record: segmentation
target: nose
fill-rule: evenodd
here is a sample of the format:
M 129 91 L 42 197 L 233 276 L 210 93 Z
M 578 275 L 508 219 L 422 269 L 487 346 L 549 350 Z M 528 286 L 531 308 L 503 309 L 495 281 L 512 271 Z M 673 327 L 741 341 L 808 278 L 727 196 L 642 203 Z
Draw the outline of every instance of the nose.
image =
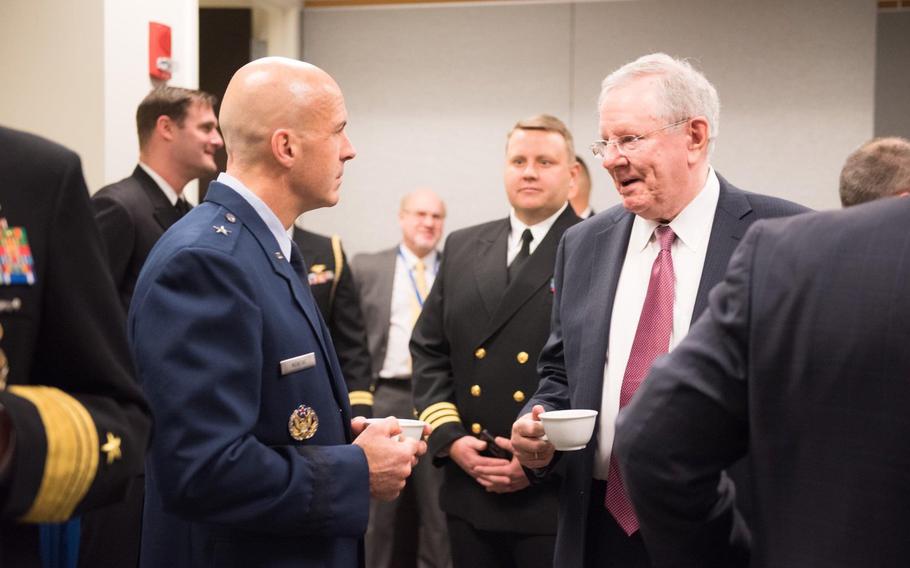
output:
M 213 131 L 212 143 L 216 149 L 224 146 L 223 138 L 220 133 L 216 127 Z
M 621 153 L 615 144 L 611 144 L 603 149 L 602 166 L 604 169 L 611 170 L 622 163 L 628 163 L 628 159 L 625 154 Z
M 523 179 L 535 179 L 538 177 L 537 174 L 536 167 L 533 161 L 528 161 L 525 167 L 522 172 Z
M 341 161 L 347 161 L 353 159 L 356 155 L 356 151 L 354 147 L 347 134 L 344 132 L 344 139 L 341 150 Z

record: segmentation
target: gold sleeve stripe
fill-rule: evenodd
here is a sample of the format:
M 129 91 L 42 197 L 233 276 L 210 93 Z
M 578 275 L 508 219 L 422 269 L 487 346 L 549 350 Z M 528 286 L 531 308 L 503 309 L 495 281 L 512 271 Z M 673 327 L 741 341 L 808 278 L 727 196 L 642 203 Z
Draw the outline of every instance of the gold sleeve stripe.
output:
M 433 429 L 443 424 L 450 422 L 460 422 L 461 420 L 456 406 L 450 402 L 441 402 L 430 405 L 420 415 L 420 420 L 427 422 Z
M 331 287 L 330 296 L 330 304 L 332 304 L 336 295 L 337 287 L 344 270 L 344 258 L 342 252 L 340 237 L 336 234 L 331 236 L 331 243 L 335 265 L 334 276 Z
M 352 406 L 357 405 L 365 405 L 372 406 L 374 402 L 374 395 L 367 391 L 353 391 L 349 393 L 349 401 Z
M 98 471 L 100 447 L 96 427 L 88 411 L 75 398 L 56 388 L 41 386 L 13 386 L 9 390 L 14 394 L 28 400 L 35 405 L 43 424 L 47 441 L 47 452 L 44 470 L 38 493 L 31 507 L 20 520 L 24 522 L 62 522 L 68 519 L 89 489 Z

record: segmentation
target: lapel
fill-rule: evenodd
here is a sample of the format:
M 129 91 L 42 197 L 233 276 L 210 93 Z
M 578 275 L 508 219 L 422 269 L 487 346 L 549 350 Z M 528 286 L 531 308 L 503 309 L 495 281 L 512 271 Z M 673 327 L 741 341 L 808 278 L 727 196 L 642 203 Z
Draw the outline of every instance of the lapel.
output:
M 398 246 L 377 254 L 378 270 L 378 277 L 374 280 L 373 298 L 375 298 L 378 314 L 375 322 L 376 326 L 376 335 L 380 338 L 377 344 L 382 346 L 383 352 L 388 341 L 389 323 L 391 319 L 391 309 L 393 290 L 398 253 Z
M 753 210 L 745 192 L 733 186 L 718 174 L 720 185 L 719 197 L 700 281 L 693 310 L 692 320 L 693 324 L 706 308 L 709 292 L 723 277 L 734 250 L 751 223 L 751 219 L 746 219 Z
M 484 342 L 499 329 L 543 286 L 548 285 L 553 275 L 556 250 L 562 235 L 568 227 L 579 221 L 570 206 L 566 208 L 556 220 L 542 241 L 516 276 L 505 288 L 496 307 L 477 344 Z M 505 253 L 497 259 L 502 273 L 506 275 Z M 506 249 L 508 230 L 501 239 L 502 249 Z M 507 219 L 506 226 L 510 226 Z
M 153 216 L 161 228 L 165 231 L 178 220 L 180 216 L 174 205 L 170 203 L 162 190 L 157 184 L 146 172 L 141 166 L 137 165 L 132 174 L 132 177 L 137 180 L 145 193 L 153 210 Z
M 488 317 L 493 315 L 502 298 L 506 288 L 507 272 L 506 260 L 507 256 L 507 243 L 510 226 L 509 219 L 507 218 L 498 222 L 491 223 L 477 238 L 477 261 L 474 265 L 474 275 L 478 290 Z
M 213 180 L 210 185 L 205 199 L 223 207 L 233 213 L 243 225 L 253 236 L 258 243 L 264 256 L 276 274 L 286 281 L 296 302 L 304 313 L 321 348 L 326 361 L 330 361 L 330 351 L 327 345 L 322 323 L 315 301 L 308 287 L 295 272 L 288 261 L 283 255 L 279 256 L 280 248 L 275 238 L 255 209 L 242 197 L 226 185 Z
M 590 292 L 582 300 L 587 306 L 582 313 L 589 318 L 587 323 L 581 325 L 583 336 L 580 353 L 592 354 L 581 358 L 580 363 L 587 367 L 580 369 L 580 376 L 602 376 L 609 347 L 609 330 L 615 296 L 629 241 L 635 215 L 618 206 L 614 211 L 608 211 L 603 214 L 610 216 L 608 225 L 594 236 L 592 264 L 589 281 L 584 289 Z M 583 403 L 599 405 L 601 401 L 602 381 L 588 381 L 583 380 L 576 382 L 579 386 L 579 401 Z M 563 301 L 574 301 L 574 299 L 563 299 Z

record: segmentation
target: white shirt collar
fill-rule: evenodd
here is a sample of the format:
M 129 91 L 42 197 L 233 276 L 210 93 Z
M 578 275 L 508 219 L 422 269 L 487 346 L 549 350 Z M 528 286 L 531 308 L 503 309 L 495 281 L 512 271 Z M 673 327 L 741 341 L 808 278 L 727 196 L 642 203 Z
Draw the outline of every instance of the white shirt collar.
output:
M 218 175 L 217 181 L 229 187 L 235 191 L 250 204 L 259 215 L 269 230 L 273 235 L 281 251 L 286 259 L 290 262 L 291 250 L 291 240 L 286 229 L 272 210 L 254 193 L 239 180 L 223 171 Z
M 713 220 L 719 197 L 719 181 L 713 168 L 709 166 L 709 170 L 703 187 L 695 197 L 669 224 L 680 244 L 698 251 L 707 247 L 713 222 L 704 222 Z M 642 251 L 649 244 L 655 229 L 660 224 L 656 221 L 635 216 L 630 237 L 630 249 L 638 251 Z
M 402 243 L 399 246 L 399 250 L 404 259 L 406 264 L 409 269 L 414 269 L 418 260 L 423 262 L 425 270 L 435 273 L 436 269 L 437 255 L 437 251 L 433 250 L 422 258 L 418 258 L 407 246 Z
M 526 225 L 517 218 L 514 208 L 511 209 L 509 218 L 511 229 L 509 242 L 513 244 L 520 242 L 521 236 L 525 229 L 530 229 L 533 237 L 530 247 L 533 250 L 541 242 L 557 219 L 569 205 L 567 201 L 558 211 L 546 219 L 532 226 Z
M 156 183 L 165 195 L 172 205 L 175 205 L 180 196 L 170 185 L 169 183 L 149 166 L 141 161 L 139 161 L 139 165 Z

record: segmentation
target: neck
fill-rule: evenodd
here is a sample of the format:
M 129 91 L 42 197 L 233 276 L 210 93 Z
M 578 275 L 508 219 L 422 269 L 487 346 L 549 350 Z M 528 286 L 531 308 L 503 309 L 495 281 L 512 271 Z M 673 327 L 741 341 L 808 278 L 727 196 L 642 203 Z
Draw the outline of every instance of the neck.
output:
M 424 258 L 426 256 L 431 253 L 433 249 L 424 247 L 419 247 L 415 245 L 411 245 L 405 242 L 402 242 L 402 246 L 403 246 L 415 256 L 420 259 Z
M 543 209 L 525 210 L 521 210 L 515 209 L 515 215 L 521 222 L 530 227 L 543 221 L 555 214 L 560 208 L 552 209 Z
M 264 172 L 254 168 L 247 169 L 233 168 L 228 165 L 227 173 L 241 182 L 253 193 L 263 201 L 276 216 L 287 231 L 298 217 L 309 209 L 302 207 L 300 202 L 286 186 L 284 179 L 269 172 Z
M 154 152 L 142 152 L 139 159 L 168 183 L 178 196 L 182 194 L 184 188 L 193 178 L 180 173 L 171 160 Z

